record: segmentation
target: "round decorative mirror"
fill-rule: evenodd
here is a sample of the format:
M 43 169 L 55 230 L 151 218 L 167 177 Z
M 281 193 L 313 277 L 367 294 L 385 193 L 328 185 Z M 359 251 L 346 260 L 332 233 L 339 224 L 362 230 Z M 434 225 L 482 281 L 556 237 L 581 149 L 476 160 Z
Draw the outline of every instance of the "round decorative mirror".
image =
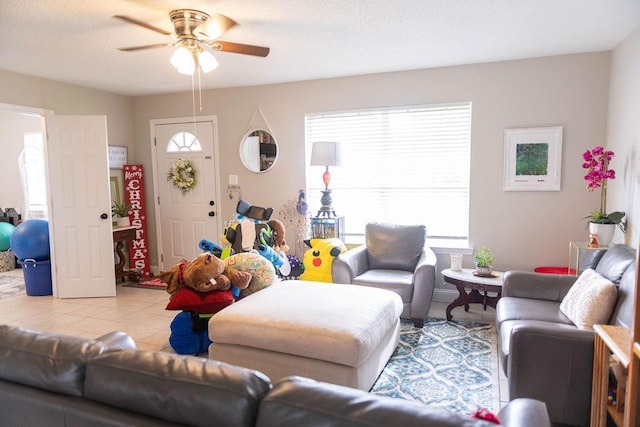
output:
M 252 129 L 245 134 L 241 140 L 239 152 L 242 163 L 249 171 L 256 173 L 262 173 L 267 171 L 276 163 L 278 156 L 278 146 L 277 142 L 271 133 L 263 129 Z

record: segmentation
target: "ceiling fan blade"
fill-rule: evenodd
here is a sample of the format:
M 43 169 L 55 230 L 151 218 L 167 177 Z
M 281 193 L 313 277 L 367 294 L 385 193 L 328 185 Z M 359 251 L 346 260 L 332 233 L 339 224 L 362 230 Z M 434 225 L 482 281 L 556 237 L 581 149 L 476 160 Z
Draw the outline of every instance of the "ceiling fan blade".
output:
M 170 47 L 174 46 L 174 43 L 160 43 L 158 44 L 146 45 L 138 46 L 123 48 L 118 48 L 118 50 L 125 51 L 135 51 L 149 49 L 164 47 Z
M 171 35 L 172 33 L 160 28 L 154 26 L 142 21 L 129 17 L 122 15 L 113 15 L 114 18 L 117 18 L 130 23 L 141 26 L 150 30 L 166 35 Z
M 209 40 L 212 40 L 220 36 L 233 27 L 237 25 L 237 22 L 230 18 L 224 15 L 213 13 L 215 14 L 211 14 L 207 22 L 198 29 L 198 32 L 204 37 Z
M 265 57 L 269 54 L 270 48 L 266 47 L 256 46 L 243 44 L 224 41 L 217 40 L 210 43 L 210 45 L 213 50 L 226 52 Z

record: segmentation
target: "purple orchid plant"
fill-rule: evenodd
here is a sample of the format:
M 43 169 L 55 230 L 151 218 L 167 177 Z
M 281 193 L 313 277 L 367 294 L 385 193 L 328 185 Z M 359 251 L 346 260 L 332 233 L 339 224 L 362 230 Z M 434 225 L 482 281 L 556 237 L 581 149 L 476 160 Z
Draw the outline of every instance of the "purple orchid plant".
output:
M 607 214 L 606 210 L 607 190 L 607 182 L 616 178 L 615 170 L 609 168 L 610 162 L 615 155 L 614 151 L 606 150 L 601 146 L 596 146 L 592 150 L 588 150 L 583 153 L 583 168 L 588 170 L 584 178 L 588 183 L 586 190 L 592 193 L 596 188 L 601 188 L 601 193 L 600 208 L 594 211 L 592 214 L 585 218 L 592 222 L 600 224 L 617 224 L 624 233 L 626 224 L 622 220 L 626 213 L 618 211 Z

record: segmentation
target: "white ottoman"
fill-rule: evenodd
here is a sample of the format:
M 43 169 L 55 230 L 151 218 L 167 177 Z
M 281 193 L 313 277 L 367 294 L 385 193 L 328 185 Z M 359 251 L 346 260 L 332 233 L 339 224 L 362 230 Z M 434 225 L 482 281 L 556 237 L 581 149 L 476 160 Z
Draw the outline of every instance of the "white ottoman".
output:
M 276 283 L 229 306 L 214 315 L 209 322 L 209 335 L 213 343 L 209 348 L 209 358 L 262 371 L 274 382 L 284 377 L 298 375 L 336 384 L 344 385 L 369 391 L 399 342 L 400 316 L 403 307 L 401 299 L 396 293 L 381 289 L 359 286 L 290 280 Z

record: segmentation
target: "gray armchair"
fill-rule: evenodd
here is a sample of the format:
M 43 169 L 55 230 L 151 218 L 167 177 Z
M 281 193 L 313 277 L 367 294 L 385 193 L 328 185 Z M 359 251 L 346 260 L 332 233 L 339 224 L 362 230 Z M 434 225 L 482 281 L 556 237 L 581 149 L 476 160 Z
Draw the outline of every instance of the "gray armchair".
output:
M 426 244 L 426 229 L 424 225 L 402 225 L 378 223 L 368 223 L 365 230 L 366 244 L 347 251 L 335 258 L 332 264 L 332 272 L 333 282 L 375 287 L 390 290 L 399 294 L 403 302 L 402 318 L 411 319 L 416 327 L 423 327 L 431 302 L 435 285 L 436 255 Z

